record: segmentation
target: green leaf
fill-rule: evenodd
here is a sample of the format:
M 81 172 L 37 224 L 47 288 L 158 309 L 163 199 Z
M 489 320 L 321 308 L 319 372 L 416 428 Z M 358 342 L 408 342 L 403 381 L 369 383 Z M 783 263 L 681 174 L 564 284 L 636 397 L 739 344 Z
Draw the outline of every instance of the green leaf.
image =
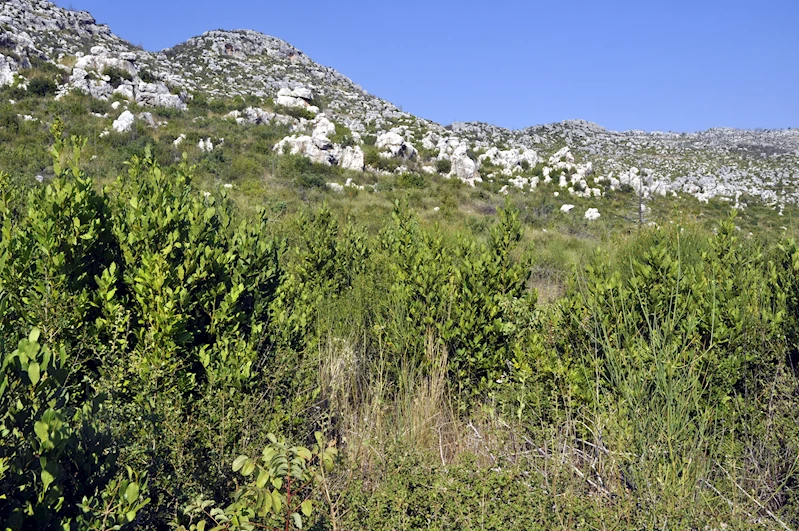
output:
M 296 512 L 292 514 L 292 518 L 295 526 L 299 529 L 302 529 L 302 518 L 300 514 Z
M 282 504 L 282 500 L 280 495 L 278 491 L 273 489 L 272 494 L 272 498 L 273 512 L 277 513 L 281 510 Z
M 263 517 L 271 511 L 273 503 L 271 494 L 267 491 L 260 491 L 258 495 L 258 499 L 259 515 Z
M 246 477 L 250 476 L 253 472 L 255 470 L 255 466 L 256 466 L 255 462 L 249 459 L 247 459 L 241 470 L 241 474 Z
M 33 327 L 35 328 L 32 328 L 29 334 L 28 341 L 32 343 L 33 343 L 37 342 L 40 336 L 40 329 Z
M 306 461 L 310 461 L 312 458 L 312 453 L 307 448 L 303 447 L 298 447 L 296 450 L 296 454 L 300 457 Z
M 31 381 L 32 385 L 36 385 L 40 379 L 40 365 L 36 362 L 30 362 L 28 366 L 28 375 Z
M 131 503 L 137 500 L 139 496 L 139 487 L 137 483 L 131 482 L 125 491 L 124 496 L 127 502 Z
M 136 511 L 130 511 L 126 513 L 125 517 L 128 523 L 129 522 L 133 522 L 135 519 L 136 515 Z
M 41 477 L 43 485 L 43 491 L 47 491 L 49 485 L 53 483 L 54 479 L 54 475 L 46 469 L 41 470 Z
M 233 472 L 236 472 L 240 470 L 249 459 L 248 456 L 244 455 L 239 455 L 234 461 L 232 467 Z
M 49 428 L 48 424 L 42 421 L 37 421 L 34 425 L 34 430 L 40 441 L 45 442 L 49 439 Z
M 310 517 L 312 513 L 313 508 L 311 500 L 305 500 L 301 505 L 301 510 L 303 514 L 307 517 Z

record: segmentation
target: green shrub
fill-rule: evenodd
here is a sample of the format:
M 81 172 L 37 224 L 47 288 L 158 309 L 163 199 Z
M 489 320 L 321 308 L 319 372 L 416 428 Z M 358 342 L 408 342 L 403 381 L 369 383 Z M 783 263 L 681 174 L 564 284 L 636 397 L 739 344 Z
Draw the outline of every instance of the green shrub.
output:
M 15 135 L 19 133 L 21 125 L 21 121 L 17 114 L 16 109 L 11 104 L 6 102 L 0 105 L 0 127 L 6 132 L 12 135 Z
M 269 444 L 264 448 L 260 457 L 252 458 L 242 454 L 232 462 L 232 472 L 239 472 L 246 480 L 246 484 L 237 487 L 231 498 L 235 501 L 224 508 L 218 508 L 213 500 L 198 499 L 183 510 L 184 516 L 177 519 L 176 528 L 180 531 L 201 529 L 210 523 L 214 529 L 254 529 L 258 527 L 267 527 L 266 522 L 276 529 L 289 528 L 303 529 L 304 522 L 313 515 L 315 502 L 312 498 L 314 491 L 324 479 L 325 474 L 332 472 L 338 451 L 334 446 L 323 444 L 321 432 L 316 432 L 316 446 L 311 449 L 300 446 L 290 446 L 268 433 Z
M 380 155 L 378 150 L 371 146 L 366 146 L 364 149 L 364 159 L 365 165 L 373 167 L 383 171 L 392 172 L 398 168 L 402 164 L 400 160 L 392 157 L 384 157 Z
M 464 396 L 481 394 L 491 389 L 502 376 L 513 358 L 514 344 L 535 304 L 535 294 L 526 288 L 530 273 L 530 256 L 523 256 L 521 260 L 513 254 L 521 238 L 521 225 L 518 220 L 518 212 L 510 208 L 501 209 L 499 223 L 490 229 L 489 242 L 485 247 L 462 239 L 447 247 L 439 235 L 421 229 L 417 218 L 398 204 L 392 216 L 392 222 L 382 230 L 381 244 L 389 256 L 392 304 L 405 315 L 403 328 L 396 332 L 404 336 L 393 341 L 407 344 L 408 351 L 420 357 L 425 351 L 424 342 L 432 330 L 446 348 L 451 381 Z M 424 366 L 421 358 L 412 359 L 413 366 Z
M 436 171 L 440 174 L 449 174 L 452 170 L 452 164 L 450 160 L 444 159 L 440 159 L 436 161 Z
M 157 107 L 153 109 L 153 113 L 158 116 L 163 118 L 172 119 L 180 117 L 183 115 L 183 111 L 180 109 L 172 107 Z
M 39 97 L 44 97 L 54 95 L 57 91 L 57 85 L 53 80 L 42 76 L 32 77 L 28 82 L 28 91 L 29 93 Z
M 725 404 L 750 374 L 773 371 L 780 357 L 784 318 L 779 301 L 783 296 L 769 283 L 764 252 L 754 243 L 739 240 L 732 219 L 721 223 L 717 235 L 707 239 L 695 234 L 659 229 L 649 232 L 621 263 L 612 269 L 600 257 L 586 268 L 587 279 L 579 284 L 586 289 L 573 292 L 564 308 L 567 320 L 568 342 L 586 352 L 591 351 L 602 361 L 606 347 L 614 352 L 631 350 L 643 357 L 641 363 L 648 367 L 654 352 L 649 352 L 636 341 L 658 342 L 658 349 L 665 351 L 673 349 L 694 351 L 693 362 L 699 364 L 698 373 L 702 375 L 700 399 L 707 404 Z M 580 322 L 589 316 L 599 330 L 589 331 Z M 614 387 L 619 383 L 608 373 L 608 385 Z M 602 362 L 605 372 L 613 366 Z M 605 341 L 604 337 L 613 338 L 612 344 Z M 624 359 L 632 359 L 632 353 L 624 355 Z
M 406 188 L 423 188 L 425 185 L 425 181 L 424 177 L 420 174 L 416 173 L 403 173 L 397 177 L 397 183 L 399 187 Z
M 316 116 L 315 114 L 305 108 L 301 107 L 289 107 L 278 105 L 274 106 L 274 112 L 280 114 L 287 115 L 299 119 L 313 120 Z
M 124 81 L 132 81 L 133 77 L 131 73 L 124 69 L 118 67 L 112 66 L 108 66 L 102 71 L 102 75 L 110 77 L 109 83 L 115 88 L 116 88 L 123 84 Z
M 152 73 L 152 71 L 147 68 L 142 68 L 138 73 L 138 77 L 145 83 L 155 83 L 160 80 Z
M 337 123 L 335 123 L 336 132 L 330 137 L 331 142 L 341 145 L 343 147 L 348 147 L 356 145 L 351 132 L 348 128 Z
M 0 517 L 7 529 L 69 529 L 71 524 L 79 529 L 131 528 L 139 511 L 151 501 L 146 496 L 147 485 L 143 477 L 129 469 L 124 473 L 116 463 L 116 453 L 110 436 L 97 421 L 98 412 L 103 405 L 100 397 L 92 397 L 76 377 L 77 385 L 70 382 L 75 361 L 68 358 L 65 349 L 55 352 L 39 344 L 40 331 L 34 328 L 27 339 L 21 340 L 16 351 L 3 353 L 0 369 L 0 487 Z

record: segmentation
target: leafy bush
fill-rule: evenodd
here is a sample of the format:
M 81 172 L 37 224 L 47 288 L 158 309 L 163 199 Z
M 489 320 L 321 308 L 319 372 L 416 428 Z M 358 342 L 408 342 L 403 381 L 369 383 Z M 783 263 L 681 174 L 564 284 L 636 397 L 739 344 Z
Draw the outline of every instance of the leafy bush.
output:
M 290 180 L 297 186 L 302 189 L 325 188 L 328 177 L 336 176 L 339 169 L 336 167 L 313 163 L 307 158 L 299 154 L 293 155 L 288 154 L 279 157 L 277 168 L 277 176 Z
M 392 172 L 398 168 L 402 164 L 400 160 L 392 157 L 383 157 L 376 148 L 367 145 L 364 150 L 364 159 L 365 165 L 373 167 L 383 171 Z
M 138 77 L 145 83 L 155 83 L 160 80 L 152 73 L 152 71 L 146 68 L 142 68 L 138 73 Z
M 290 525 L 303 530 L 303 519 L 311 517 L 314 510 L 313 492 L 315 487 L 324 480 L 324 476 L 333 471 L 337 450 L 334 446 L 335 441 L 327 445 L 323 444 L 322 433 L 316 432 L 317 445 L 310 449 L 299 446 L 290 447 L 272 434 L 268 434 L 269 443 L 264 449 L 260 457 L 254 459 L 244 455 L 237 457 L 232 464 L 233 472 L 238 472 L 249 481 L 244 486 L 239 486 L 231 496 L 233 503 L 223 509 L 215 507 L 216 501 L 200 499 L 184 508 L 185 524 L 176 526 L 179 531 L 202 531 L 209 522 L 216 529 L 235 529 L 250 530 L 267 527 L 270 522 L 273 529 L 288 529 Z
M 450 160 L 444 159 L 440 159 L 436 161 L 436 171 L 440 174 L 449 174 L 452 170 L 452 164 Z
M 569 298 L 565 311 L 571 324 L 568 329 L 573 335 L 570 341 L 597 354 L 599 361 L 609 344 L 601 339 L 606 336 L 614 339 L 612 350 L 632 348 L 639 355 L 650 356 L 642 346 L 628 347 L 625 342 L 637 338 L 652 342 L 651 333 L 666 334 L 657 338 L 667 342 L 659 347 L 666 351 L 673 348 L 694 350 L 699 373 L 703 375 L 701 398 L 707 403 L 724 404 L 749 374 L 772 370 L 779 359 L 778 353 L 784 318 L 778 302 L 781 297 L 763 272 L 768 270 L 763 251 L 751 243 L 740 241 L 736 234 L 733 220 L 721 224 L 717 235 L 707 242 L 688 234 L 668 232 L 664 229 L 654 231 L 641 249 L 635 249 L 623 268 L 612 270 L 598 262 L 587 267 L 586 290 L 577 292 Z M 588 315 L 600 330 L 590 331 L 578 323 Z M 602 362 L 606 371 L 612 367 Z M 615 380 L 608 374 L 611 386 Z
M 440 237 L 420 230 L 418 220 L 398 205 L 392 216 L 392 223 L 385 228 L 381 236 L 382 244 L 390 257 L 392 285 L 389 291 L 394 306 L 402 309 L 416 339 L 406 338 L 414 346 L 408 350 L 421 355 L 424 351 L 423 342 L 433 328 L 447 349 L 452 380 L 460 391 L 469 394 L 481 394 L 495 385 L 496 380 L 501 379 L 512 356 L 514 339 L 535 303 L 535 294 L 527 290 L 530 257 L 517 260 L 512 253 L 522 237 L 517 212 L 509 208 L 501 211 L 499 224 L 491 228 L 489 244 L 484 247 L 461 239 L 451 248 L 445 248 Z M 420 364 L 422 360 L 416 359 L 414 365 Z
M 110 77 L 109 83 L 115 88 L 119 87 L 121 85 L 126 81 L 132 81 L 133 77 L 131 73 L 125 69 L 113 66 L 108 66 L 103 70 L 102 75 Z
M 335 123 L 335 132 L 330 138 L 331 142 L 341 145 L 343 147 L 348 147 L 356 145 L 354 139 L 350 130 L 341 124 Z
M 407 188 L 423 188 L 425 185 L 425 181 L 424 177 L 420 174 L 416 173 L 403 173 L 397 177 L 397 182 L 400 187 Z
M 21 340 L 16 351 L 4 353 L 0 373 L 0 500 L 0 517 L 7 529 L 49 528 L 70 529 L 71 524 L 80 529 L 126 529 L 135 522 L 137 513 L 150 501 L 142 492 L 148 489 L 143 475 L 136 474 L 129 467 L 126 474 L 119 469 L 110 435 L 104 432 L 96 419 L 99 409 L 103 407 L 101 397 L 92 397 L 79 381 L 71 383 L 73 359 L 69 361 L 65 349 L 55 352 L 39 344 L 40 331 L 34 328 L 27 339 Z
M 301 107 L 288 107 L 280 105 L 275 105 L 274 110 L 275 113 L 286 115 L 299 119 L 313 120 L 316 116 L 315 114 L 305 108 Z
M 44 97 L 54 95 L 57 91 L 57 85 L 53 80 L 42 76 L 38 76 L 28 80 L 28 91 L 29 93 L 39 97 Z

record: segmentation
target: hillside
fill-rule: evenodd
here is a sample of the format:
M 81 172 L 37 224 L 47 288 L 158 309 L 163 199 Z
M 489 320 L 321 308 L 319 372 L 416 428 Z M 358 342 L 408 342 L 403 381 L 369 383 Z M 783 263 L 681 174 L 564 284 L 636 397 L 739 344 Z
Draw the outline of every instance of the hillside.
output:
M 799 131 L 713 129 L 698 133 L 614 132 L 578 119 L 512 131 L 474 121 L 440 125 L 402 111 L 278 39 L 248 30 L 208 32 L 162 52 L 146 52 L 124 41 L 86 12 L 69 11 L 42 0 L 4 0 L 0 13 L 0 531 L 222 530 L 441 531 L 702 529 L 708 531 L 799 529 L 799 189 Z
M 526 191 L 540 187 L 584 197 L 597 197 L 627 185 L 644 194 L 694 196 L 703 201 L 716 196 L 739 203 L 752 199 L 776 209 L 799 202 L 799 193 L 793 183 L 799 179 L 799 130 L 761 131 L 714 129 L 698 133 L 614 132 L 580 120 L 531 127 L 515 131 L 473 122 L 456 123 L 446 127 L 405 113 L 390 103 L 370 95 L 342 74 L 320 65 L 286 42 L 252 31 L 211 31 L 157 54 L 140 50 L 114 35 L 107 26 L 98 25 L 89 13 L 68 11 L 46 1 L 12 0 L 2 3 L 0 45 L 6 53 L 0 61 L 0 83 L 15 83 L 14 74 L 40 60 L 58 65 L 65 73 L 59 92 L 80 89 L 104 99 L 118 94 L 143 106 L 185 108 L 196 96 L 204 99 L 246 97 L 254 104 L 234 116 L 237 120 L 261 123 L 278 120 L 291 124 L 292 135 L 285 141 L 290 150 L 320 162 L 373 173 L 413 171 L 435 173 L 436 161 L 450 161 L 450 175 L 470 183 L 484 182 Z M 362 156 L 365 141 L 376 146 L 382 156 L 401 160 L 396 164 L 384 164 Z M 331 141 L 332 131 L 329 120 L 347 128 L 347 146 Z M 109 80 L 102 76 L 109 67 L 122 69 L 130 79 Z M 285 115 L 292 108 L 296 118 Z

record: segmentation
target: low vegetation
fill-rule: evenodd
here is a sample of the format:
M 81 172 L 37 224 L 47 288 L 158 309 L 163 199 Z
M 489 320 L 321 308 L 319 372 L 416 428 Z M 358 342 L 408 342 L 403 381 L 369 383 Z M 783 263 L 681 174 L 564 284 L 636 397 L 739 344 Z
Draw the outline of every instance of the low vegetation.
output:
M 0 519 L 8 529 L 604 529 L 792 529 L 799 526 L 799 429 L 794 417 L 799 398 L 799 250 L 791 208 L 781 217 L 755 203 L 744 213 L 731 213 L 725 203 L 666 198 L 648 202 L 647 225 L 639 224 L 634 196 L 620 191 L 602 200 L 603 217 L 596 223 L 563 212 L 549 192 L 497 194 L 498 182 L 474 189 L 439 175 L 353 176 L 374 187 L 330 192 L 327 182 L 344 182 L 351 174 L 272 149 L 287 127 L 238 125 L 217 115 L 247 101 L 193 102 L 187 112 L 154 112 L 165 124 L 99 137 L 108 122 L 89 113 L 110 113 L 112 104 L 71 93 L 56 101 L 25 90 L 18 103 L 0 108 L 0 331 Z M 196 146 L 211 130 L 216 148 L 208 154 Z M 395 164 L 366 147 L 367 163 Z

